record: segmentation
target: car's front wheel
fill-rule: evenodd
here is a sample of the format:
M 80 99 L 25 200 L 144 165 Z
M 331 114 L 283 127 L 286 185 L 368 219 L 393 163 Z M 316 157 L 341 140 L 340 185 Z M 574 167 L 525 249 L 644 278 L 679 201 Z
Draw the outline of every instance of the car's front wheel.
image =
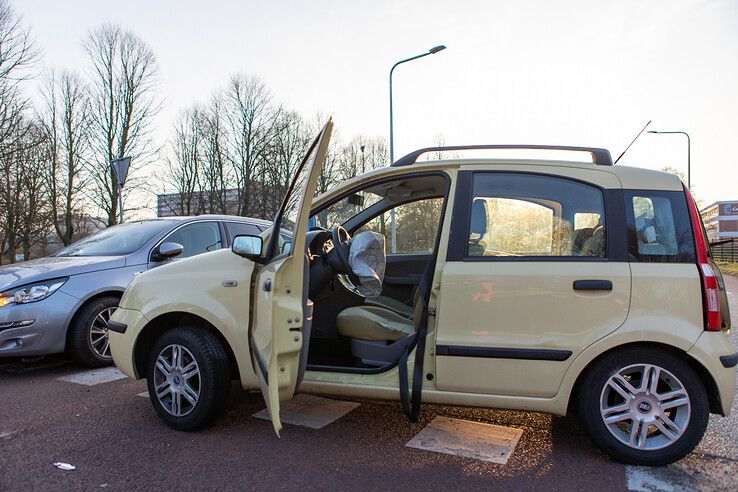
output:
M 80 308 L 73 321 L 70 330 L 67 347 L 68 355 L 78 363 L 91 367 L 103 367 L 113 363 L 108 334 L 108 323 L 119 303 L 119 298 L 115 296 L 104 296 L 92 300 Z
M 178 430 L 192 431 L 207 425 L 222 413 L 229 399 L 231 386 L 228 353 L 219 339 L 209 332 L 198 327 L 179 327 L 166 332 L 156 341 L 150 354 L 147 369 L 147 380 L 150 399 L 157 413 L 169 426 Z
M 598 446 L 619 461 L 639 465 L 664 465 L 682 458 L 694 449 L 704 434 L 709 416 L 709 403 L 704 385 L 692 367 L 682 359 L 666 351 L 649 346 L 616 351 L 606 355 L 592 366 L 581 382 L 576 404 L 581 423 Z

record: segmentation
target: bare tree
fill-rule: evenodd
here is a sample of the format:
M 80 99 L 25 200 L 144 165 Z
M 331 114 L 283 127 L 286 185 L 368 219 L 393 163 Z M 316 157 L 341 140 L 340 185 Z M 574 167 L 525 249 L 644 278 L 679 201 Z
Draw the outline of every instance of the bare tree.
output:
M 27 128 L 23 123 L 23 114 L 27 104 L 26 99 L 22 96 L 21 83 L 29 76 L 29 69 L 36 61 L 38 57 L 38 51 L 34 45 L 29 32 L 12 8 L 7 0 L 0 0 L 0 156 L 15 149 L 14 141 L 23 137 L 21 130 Z
M 170 156 L 167 161 L 169 182 L 176 189 L 177 199 L 168 204 L 172 212 L 178 215 L 190 215 L 203 212 L 202 189 L 201 185 L 203 142 L 204 136 L 202 111 L 197 105 L 192 108 L 184 111 L 179 114 L 175 123 L 175 132 Z
M 82 193 L 85 183 L 83 172 L 90 155 L 91 108 L 88 91 L 78 74 L 63 70 L 59 75 L 51 71 L 43 91 L 44 107 L 39 117 L 44 133 L 46 150 L 42 156 L 45 160 L 46 180 L 52 222 L 57 235 L 64 245 L 71 244 L 77 232 L 75 226 L 78 221 L 76 216 L 82 211 Z
M 84 48 L 92 65 L 93 125 L 93 139 L 95 158 L 91 161 L 90 170 L 95 184 L 93 198 L 106 215 L 108 226 L 117 223 L 118 192 L 116 178 L 109 163 L 113 160 L 127 155 L 133 158 L 129 174 L 133 178 L 138 168 L 154 155 L 155 150 L 150 137 L 150 128 L 153 117 L 160 107 L 157 95 L 158 83 L 158 63 L 152 50 L 140 37 L 113 24 L 104 24 L 90 32 L 84 42 Z M 126 190 L 130 191 L 139 185 L 134 178 L 127 185 Z
M 209 104 L 204 112 L 204 118 L 202 186 L 206 195 L 207 206 L 208 212 L 224 214 L 235 213 L 231 197 L 233 193 L 228 190 L 232 187 L 232 157 L 229 152 L 228 145 L 229 134 L 224 117 L 224 101 L 222 92 L 218 91 L 212 95 Z
M 255 77 L 238 74 L 232 76 L 225 94 L 227 107 L 226 112 L 230 131 L 232 155 L 232 166 L 238 202 L 237 215 L 249 215 L 264 216 L 263 204 L 254 202 L 252 194 L 252 184 L 263 170 L 258 167 L 264 163 L 270 145 L 275 133 L 275 110 L 272 105 L 270 93 L 263 81 Z
M 340 154 L 340 161 L 338 167 L 338 173 L 341 180 L 345 180 L 372 170 L 388 165 L 388 153 L 386 141 L 383 137 L 367 137 L 362 135 L 358 135 L 351 140 L 347 145 L 341 147 Z

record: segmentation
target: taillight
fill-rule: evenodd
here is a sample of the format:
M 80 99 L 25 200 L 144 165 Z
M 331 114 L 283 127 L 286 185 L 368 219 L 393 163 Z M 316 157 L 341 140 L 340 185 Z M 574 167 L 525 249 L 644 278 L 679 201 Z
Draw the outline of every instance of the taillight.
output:
M 698 268 L 700 274 L 703 293 L 704 326 L 707 331 L 720 331 L 722 327 L 722 321 L 720 312 L 719 293 L 719 288 L 717 278 L 710 263 L 708 255 L 708 245 L 697 206 L 688 190 L 684 187 L 685 194 L 690 216 L 697 258 Z

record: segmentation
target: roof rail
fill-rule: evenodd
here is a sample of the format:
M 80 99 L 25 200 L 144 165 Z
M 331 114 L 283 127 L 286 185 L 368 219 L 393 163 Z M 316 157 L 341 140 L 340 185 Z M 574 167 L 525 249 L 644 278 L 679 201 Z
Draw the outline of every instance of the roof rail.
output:
M 408 154 L 391 164 L 391 167 L 400 167 L 414 164 L 420 155 L 430 152 L 452 151 L 465 150 L 496 149 L 551 150 L 572 151 L 585 152 L 590 153 L 594 164 L 604 166 L 612 166 L 613 164 L 611 155 L 609 150 L 601 148 L 580 147 L 566 146 L 540 145 L 519 145 L 505 144 L 503 145 L 480 145 L 458 146 L 450 146 L 430 147 L 417 150 Z

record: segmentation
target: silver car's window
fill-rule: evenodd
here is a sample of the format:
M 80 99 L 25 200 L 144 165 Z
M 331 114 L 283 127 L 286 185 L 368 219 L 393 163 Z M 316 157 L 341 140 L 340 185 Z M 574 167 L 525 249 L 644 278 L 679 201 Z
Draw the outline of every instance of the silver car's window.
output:
M 177 258 L 184 258 L 215 250 L 222 248 L 222 244 L 218 222 L 196 222 L 184 226 L 178 229 L 168 236 L 164 241 L 177 243 L 183 246 L 183 251 Z
M 58 252 L 55 256 L 115 256 L 129 254 L 137 250 L 153 237 L 174 225 L 177 221 L 165 220 L 148 220 L 150 221 L 131 222 L 113 226 L 78 241 Z

